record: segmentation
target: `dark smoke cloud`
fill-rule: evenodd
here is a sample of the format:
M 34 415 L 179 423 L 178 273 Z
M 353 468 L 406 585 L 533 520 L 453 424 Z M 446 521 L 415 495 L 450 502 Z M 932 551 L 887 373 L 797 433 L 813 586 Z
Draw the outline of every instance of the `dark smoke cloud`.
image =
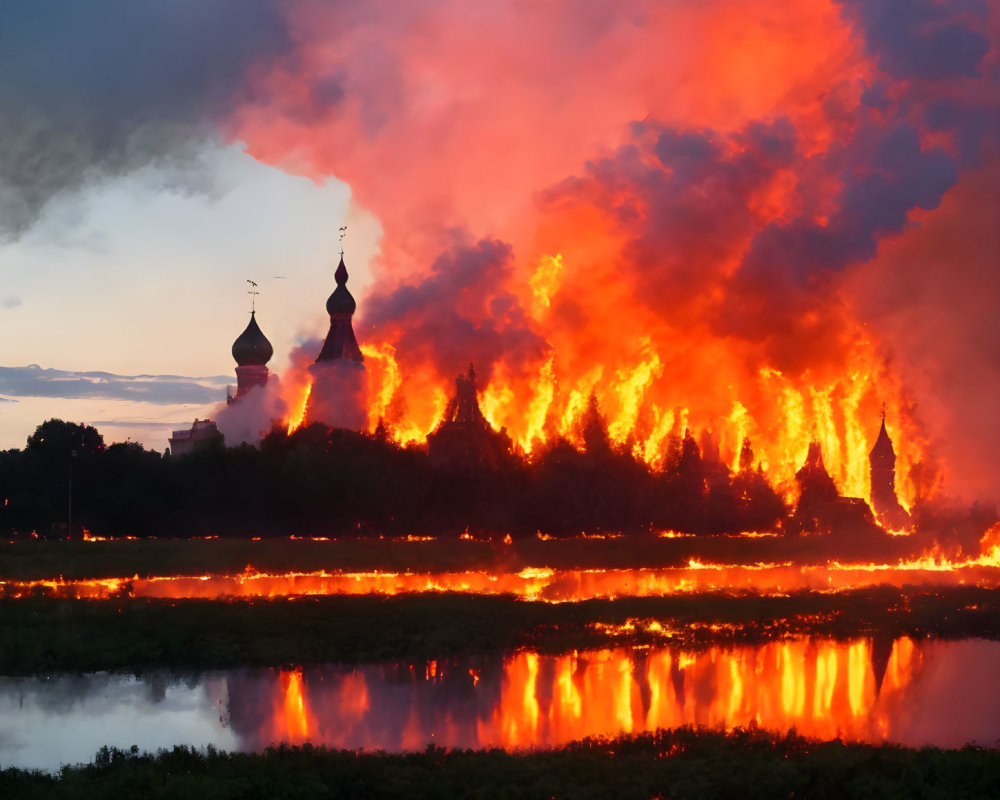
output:
M 877 57 L 880 69 L 897 79 L 916 78 L 933 81 L 961 77 L 979 77 L 980 63 L 990 47 L 988 38 L 970 26 L 982 23 L 989 10 L 983 0 L 951 0 L 947 2 L 932 0 L 841 0 L 847 17 L 859 24 L 864 34 L 868 52 Z
M 727 260 L 755 228 L 755 217 L 746 200 L 765 185 L 777 171 L 791 166 L 795 161 L 796 133 L 789 120 L 781 119 L 771 123 L 754 123 L 733 137 L 724 138 L 712 131 L 679 131 L 650 120 L 634 126 L 637 144 L 620 149 L 614 157 L 590 164 L 584 178 L 567 182 L 545 196 L 549 207 L 581 199 L 598 206 L 629 232 L 622 256 L 631 267 L 626 273 L 635 276 L 638 301 L 678 324 L 691 324 L 701 309 L 698 303 L 723 275 Z
M 708 317 L 718 334 L 742 340 L 770 365 L 797 373 L 844 356 L 845 307 L 836 300 L 840 274 L 849 266 L 872 260 L 882 241 L 906 231 L 913 209 L 935 209 L 958 179 L 957 158 L 940 146 L 922 146 L 918 129 L 900 117 L 911 108 L 891 109 L 869 91 L 850 112 L 857 121 L 849 138 L 818 156 L 806 157 L 797 151 L 798 134 L 790 121 L 755 122 L 726 139 L 711 131 L 687 131 L 664 127 L 652 120 L 635 125 L 633 143 L 590 165 L 582 178 L 567 180 L 543 196 L 550 210 L 573 204 L 595 206 L 625 234 L 621 274 L 634 282 L 635 299 L 675 326 L 695 326 Z M 772 219 L 763 226 L 749 201 L 780 173 L 791 169 L 798 175 L 796 217 Z M 816 186 L 837 187 L 831 197 L 818 197 Z M 826 213 L 816 213 L 821 202 Z
M 826 241 L 810 241 L 809 231 L 798 234 L 800 242 L 783 242 L 784 249 L 794 245 L 798 254 L 780 253 L 771 260 L 761 262 L 754 273 L 744 265 L 735 282 L 729 276 L 740 264 L 745 250 L 760 239 L 760 218 L 749 199 L 767 191 L 778 176 L 795 168 L 805 172 L 824 166 L 806 163 L 798 151 L 798 134 L 790 121 L 783 118 L 768 122 L 754 122 L 729 137 L 710 131 L 682 131 L 649 120 L 633 126 L 634 142 L 607 158 L 591 163 L 582 177 L 568 180 L 543 195 L 543 207 L 550 212 L 585 205 L 600 209 L 624 236 L 617 273 L 634 283 L 632 302 L 653 311 L 664 323 L 678 330 L 698 330 L 708 323 L 724 334 L 766 346 L 761 354 L 770 365 L 796 370 L 817 362 L 839 328 L 842 309 L 797 273 L 802 251 L 813 247 L 827 259 Z M 568 311 L 558 298 L 555 307 L 562 315 Z M 827 265 L 813 262 L 814 270 Z M 783 231 L 789 223 L 778 223 Z
M 365 302 L 365 323 L 396 332 L 396 349 L 400 357 L 434 364 L 441 375 L 453 375 L 473 361 L 486 382 L 493 364 L 502 359 L 515 364 L 536 363 L 546 350 L 545 340 L 532 330 L 530 321 L 516 297 L 503 289 L 511 279 L 513 260 L 511 246 L 498 240 L 482 240 L 473 245 L 459 245 L 440 255 L 432 265 L 426 278 L 417 284 L 405 284 L 387 292 L 374 294 Z
M 47 203 L 60 194 L 155 163 L 176 181 L 192 181 L 180 172 L 197 159 L 206 143 L 220 141 L 220 126 L 244 96 L 244 77 L 249 66 L 280 56 L 291 46 L 278 0 L 91 0 L 82 3 L 59 0 L 0 3 L 0 236 L 16 236 L 31 226 Z
M 849 264 L 874 257 L 880 237 L 901 232 L 912 208 L 932 209 L 937 207 L 943 195 L 958 180 L 954 158 L 939 147 L 922 150 L 917 132 L 912 126 L 900 124 L 887 129 L 870 125 L 862 127 L 842 151 L 834 152 L 829 159 L 831 170 L 839 173 L 841 188 L 836 201 L 837 209 L 824 226 L 808 218 L 800 218 L 790 223 L 774 221 L 756 237 L 743 265 L 744 275 L 766 277 L 780 270 L 794 283 L 802 285 L 818 270 L 840 270 Z

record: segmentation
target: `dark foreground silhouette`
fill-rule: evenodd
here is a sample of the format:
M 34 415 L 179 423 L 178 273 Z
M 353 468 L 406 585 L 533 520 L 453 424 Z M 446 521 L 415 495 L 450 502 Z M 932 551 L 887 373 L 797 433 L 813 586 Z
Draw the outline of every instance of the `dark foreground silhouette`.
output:
M 0 796 L 14 800 L 33 798 L 218 798 L 523 798 L 779 798 L 959 798 L 1000 796 L 1000 751 L 969 746 L 961 750 L 920 749 L 827 742 L 739 729 L 729 733 L 682 728 L 613 739 L 586 739 L 555 750 L 526 752 L 444 750 L 433 746 L 422 752 L 396 755 L 378 752 L 334 751 L 311 747 L 273 747 L 259 755 L 196 750 L 181 746 L 155 755 L 102 747 L 91 764 L 64 768 L 56 775 L 12 769 L 0 771 Z
M 225 448 L 221 437 L 200 443 L 192 453 L 165 457 L 136 443 L 105 444 L 97 429 L 52 419 L 39 426 L 23 450 L 0 451 L 0 534 L 47 537 L 79 536 L 84 529 L 103 536 L 287 535 L 458 534 L 466 531 L 524 536 L 541 531 L 556 537 L 603 531 L 632 533 L 663 529 L 705 534 L 808 529 L 831 522 L 800 512 L 790 517 L 784 500 L 755 465 L 752 449 L 747 441 L 736 473 L 713 454 L 705 454 L 691 435 L 668 442 L 662 469 L 655 470 L 609 441 L 606 429 L 595 409 L 584 432 L 585 450 L 558 439 L 529 462 L 508 447 L 486 462 L 433 457 L 425 446 L 400 448 L 380 430 L 370 436 L 313 424 L 290 434 L 275 428 L 258 447 Z M 830 506 L 828 516 L 848 515 L 852 526 L 878 531 L 862 502 L 863 509 Z M 799 481 L 830 481 L 824 470 L 818 477 L 804 472 Z M 803 484 L 803 497 L 818 494 Z

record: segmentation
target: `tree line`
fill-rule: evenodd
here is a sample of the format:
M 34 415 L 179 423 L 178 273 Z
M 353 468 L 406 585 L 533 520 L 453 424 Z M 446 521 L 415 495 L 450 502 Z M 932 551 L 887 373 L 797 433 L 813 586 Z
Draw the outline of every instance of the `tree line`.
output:
M 317 747 L 272 746 L 260 754 L 222 752 L 210 746 L 203 751 L 181 746 L 151 754 L 138 749 L 100 748 L 91 763 L 63 767 L 55 774 L 11 768 L 0 770 L 0 795 L 11 800 L 78 798 L 241 798 L 520 798 L 687 798 L 813 798 L 817 800 L 859 798 L 995 798 L 1000 792 L 1000 754 L 994 749 L 971 746 L 954 750 L 812 740 L 796 735 L 738 728 L 730 732 L 700 728 L 679 728 L 610 738 L 587 738 L 558 748 L 526 751 L 444 749 L 430 745 L 422 752 L 391 754 L 379 751 L 340 751 Z
M 0 529 L 5 535 L 50 537 L 79 536 L 84 529 L 103 536 L 306 536 L 431 534 L 441 536 L 460 533 L 569 536 L 585 532 L 641 532 L 666 529 L 701 534 L 772 530 L 791 521 L 789 507 L 753 463 L 753 452 L 747 441 L 737 471 L 704 451 L 690 433 L 669 443 L 663 467 L 655 470 L 609 439 L 603 419 L 595 417 L 584 431 L 585 449 L 579 450 L 563 438 L 550 442 L 529 461 L 510 448 L 488 465 L 453 464 L 430 458 L 426 447 L 398 447 L 381 427 L 370 435 L 314 424 L 290 433 L 275 427 L 258 446 L 226 447 L 220 437 L 200 442 L 193 452 L 180 456 L 162 455 L 131 442 L 107 445 L 94 427 L 52 419 L 38 426 L 23 450 L 0 451 Z

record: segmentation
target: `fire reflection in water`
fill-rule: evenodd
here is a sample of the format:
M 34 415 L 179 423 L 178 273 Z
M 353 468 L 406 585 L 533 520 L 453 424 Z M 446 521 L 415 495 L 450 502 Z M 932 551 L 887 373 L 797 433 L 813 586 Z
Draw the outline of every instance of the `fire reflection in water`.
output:
M 274 741 L 311 742 L 340 748 L 421 749 L 430 742 L 441 746 L 526 748 L 557 746 L 582 737 L 694 725 L 727 728 L 746 726 L 779 731 L 795 730 L 810 737 L 874 741 L 905 741 L 911 712 L 923 702 L 918 682 L 934 644 L 916 645 L 911 639 L 869 639 L 844 642 L 803 638 L 744 648 L 714 648 L 693 653 L 667 649 L 611 649 L 552 656 L 525 651 L 504 657 L 459 659 L 402 665 L 328 666 L 266 674 L 248 672 L 229 677 L 231 723 L 246 749 L 259 749 Z
M 302 690 L 302 670 L 281 671 L 280 677 L 281 693 L 281 717 L 283 724 L 277 727 L 277 733 L 283 741 L 297 742 L 305 741 L 310 736 L 310 726 Z

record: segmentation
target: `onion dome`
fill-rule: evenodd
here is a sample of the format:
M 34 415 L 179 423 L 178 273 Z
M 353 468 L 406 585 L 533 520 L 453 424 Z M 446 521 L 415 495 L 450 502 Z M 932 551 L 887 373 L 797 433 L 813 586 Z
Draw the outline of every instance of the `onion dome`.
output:
M 356 301 L 346 287 L 348 276 L 342 255 L 335 274 L 337 287 L 327 300 L 326 308 L 329 315 L 353 315 L 356 309 Z
M 237 338 L 232 347 L 232 356 L 239 366 L 264 366 L 273 355 L 273 348 L 271 344 L 261 331 L 255 319 L 255 312 L 251 312 L 251 321 L 241 335 Z
M 880 464 L 890 468 L 894 466 L 896 456 L 895 455 L 893 445 L 886 429 L 884 416 L 883 416 L 881 428 L 874 446 L 869 455 L 870 463 L 874 466 Z

